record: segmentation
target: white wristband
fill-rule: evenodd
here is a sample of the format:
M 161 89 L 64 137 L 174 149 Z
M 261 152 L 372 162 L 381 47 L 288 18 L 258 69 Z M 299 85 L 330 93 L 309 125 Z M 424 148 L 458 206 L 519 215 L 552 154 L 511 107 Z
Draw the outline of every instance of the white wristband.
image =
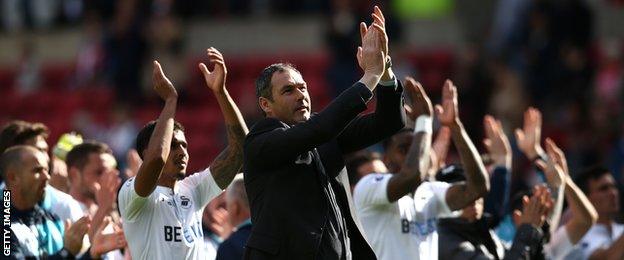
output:
M 414 133 L 423 132 L 430 134 L 432 134 L 432 125 L 433 121 L 431 116 L 425 115 L 420 115 L 416 120 L 414 129 Z

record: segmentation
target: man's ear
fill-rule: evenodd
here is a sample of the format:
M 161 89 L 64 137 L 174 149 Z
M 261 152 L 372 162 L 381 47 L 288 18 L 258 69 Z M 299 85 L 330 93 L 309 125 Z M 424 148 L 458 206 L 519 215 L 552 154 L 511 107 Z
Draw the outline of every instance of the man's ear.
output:
M 272 111 L 272 102 L 268 99 L 264 97 L 259 97 L 259 100 L 258 100 L 260 108 L 262 109 L 265 114 L 270 114 Z
M 80 182 L 81 177 L 80 172 L 76 167 L 70 167 L 68 170 L 68 181 L 70 182 L 70 186 L 73 184 L 71 183 Z
M 14 167 L 8 167 L 8 169 L 6 169 L 5 176 L 6 180 L 4 181 L 8 184 L 16 184 L 17 180 L 18 182 L 19 180 L 18 176 L 19 174 Z M 5 188 L 8 189 L 8 188 L 9 187 Z

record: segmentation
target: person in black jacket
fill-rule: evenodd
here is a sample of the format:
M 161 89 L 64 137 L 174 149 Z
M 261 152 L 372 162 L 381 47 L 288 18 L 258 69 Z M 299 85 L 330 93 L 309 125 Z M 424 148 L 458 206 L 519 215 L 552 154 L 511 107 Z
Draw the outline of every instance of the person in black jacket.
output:
M 389 67 L 384 17 L 376 6 L 373 14 L 374 22 L 367 28 L 365 24 L 361 23 L 362 46 L 358 48 L 358 62 L 365 75 L 339 96 L 318 114 L 310 116 L 310 99 L 306 84 L 301 75 L 291 64 L 274 64 L 264 69 L 256 82 L 256 89 L 259 105 L 267 117 L 253 126 L 245 141 L 243 169 L 245 184 L 251 208 L 252 231 L 246 246 L 245 259 L 376 259 L 375 254 L 364 237 L 351 205 L 350 188 L 344 162 L 344 155 L 374 144 L 392 135 L 405 126 L 402 98 L 402 88 Z M 365 109 L 376 88 L 377 105 L 375 113 L 359 116 Z

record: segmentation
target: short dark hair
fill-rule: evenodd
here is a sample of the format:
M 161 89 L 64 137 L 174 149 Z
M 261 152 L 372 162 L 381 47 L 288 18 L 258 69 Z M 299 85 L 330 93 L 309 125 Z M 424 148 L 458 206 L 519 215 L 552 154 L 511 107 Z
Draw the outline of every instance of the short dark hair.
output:
M 136 141 L 135 144 L 135 148 L 137 151 L 141 159 L 145 159 L 143 157 L 143 151 L 148 148 L 147 147 L 148 145 L 155 128 L 156 124 L 156 120 L 154 120 L 149 122 L 141 129 L 137 135 Z M 177 130 L 184 132 L 184 127 L 179 123 L 180 122 L 174 121 L 174 131 Z
M 394 139 L 395 137 L 407 132 L 411 132 L 410 133 L 414 130 L 411 128 L 407 128 L 407 127 L 400 130 L 393 135 L 387 138 L 382 141 L 382 145 L 384 149 L 384 151 L 388 151 L 386 150 L 394 143 Z
M 609 169 L 606 168 L 600 165 L 594 165 L 584 170 L 576 176 L 575 182 L 579 187 L 585 194 L 589 195 L 589 181 L 598 179 L 610 173 Z
M 15 120 L 8 123 L 4 126 L 0 134 L 0 154 L 10 147 L 17 145 L 24 144 L 27 140 L 40 135 L 47 139 L 49 131 L 45 124 L 39 123 L 33 123 L 19 120 Z
M 466 180 L 464 173 L 463 167 L 459 164 L 451 164 L 441 169 L 436 173 L 435 177 L 437 181 L 449 183 L 454 183 L 461 182 Z
M 289 69 L 294 71 L 300 73 L 293 64 L 287 63 L 276 63 L 272 64 L 264 69 L 262 71 L 258 77 L 255 82 L 256 92 L 256 97 L 258 98 L 263 97 L 273 101 L 271 81 L 272 76 L 276 72 L 281 72 L 285 71 Z
M 358 172 L 358 168 L 363 165 L 367 163 L 372 162 L 376 160 L 381 160 L 380 154 L 366 150 L 364 150 L 354 154 L 347 159 L 346 164 L 346 168 L 350 184 L 355 185 L 359 181 L 360 177 Z
M 66 158 L 67 168 L 75 167 L 79 169 L 83 169 L 86 164 L 88 163 L 89 155 L 94 153 L 99 154 L 103 153 L 107 153 L 112 155 L 112 150 L 107 144 L 91 140 L 88 140 L 72 148 L 72 150 L 67 154 Z
M 34 148 L 26 145 L 17 145 L 8 148 L 4 151 L 0 157 L 0 176 L 2 176 L 2 179 L 6 181 L 7 180 L 6 176 L 6 172 L 12 167 L 22 162 L 25 152 L 29 150 L 39 151 Z

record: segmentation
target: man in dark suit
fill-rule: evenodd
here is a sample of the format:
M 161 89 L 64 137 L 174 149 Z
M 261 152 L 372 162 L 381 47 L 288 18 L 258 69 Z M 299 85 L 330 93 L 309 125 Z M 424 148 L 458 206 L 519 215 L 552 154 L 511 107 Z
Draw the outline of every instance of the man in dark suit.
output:
M 242 259 L 245 245 L 251 232 L 251 225 L 249 204 L 243 181 L 242 174 L 236 176 L 225 192 L 226 207 L 228 214 L 228 221 L 231 226 L 235 227 L 235 231 L 224 241 L 219 246 L 216 257 L 217 260 Z
M 345 170 L 344 155 L 379 142 L 404 127 L 404 115 L 402 99 L 402 88 L 390 68 L 383 14 L 376 6 L 373 15 L 374 21 L 367 29 L 366 24 L 361 23 L 362 46 L 358 48 L 357 60 L 364 73 L 362 78 L 338 97 L 321 112 L 310 118 L 310 99 L 305 82 L 298 71 L 290 64 L 273 64 L 264 70 L 256 82 L 256 90 L 260 107 L 267 117 L 255 125 L 247 137 L 244 146 L 244 178 L 251 209 L 252 230 L 245 253 L 245 259 L 376 259 L 375 255 L 362 233 L 352 207 L 348 178 Z M 377 94 L 377 107 L 374 113 L 362 116 L 357 115 L 366 109 L 375 89 Z

